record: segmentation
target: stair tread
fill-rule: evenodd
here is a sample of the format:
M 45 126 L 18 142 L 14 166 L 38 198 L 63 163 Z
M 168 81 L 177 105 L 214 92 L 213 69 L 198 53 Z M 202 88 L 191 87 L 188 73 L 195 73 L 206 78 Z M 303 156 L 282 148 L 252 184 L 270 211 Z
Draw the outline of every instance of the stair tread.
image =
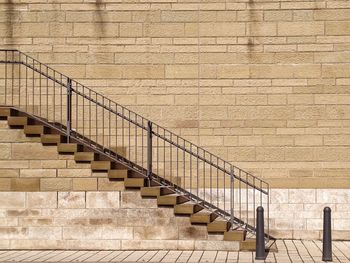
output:
M 94 170 L 110 170 L 111 166 L 111 161 L 92 161 L 91 164 L 91 169 Z
M 237 230 L 232 230 L 224 232 L 224 240 L 229 241 L 243 241 L 245 237 L 246 231 L 244 230 L 239 230 L 235 229 Z
M 44 132 L 44 130 L 45 126 L 41 125 L 25 125 L 24 128 L 24 133 L 27 134 L 43 134 Z
M 74 143 L 59 143 L 57 146 L 57 148 L 58 152 L 67 153 L 72 153 L 77 152 L 78 148 L 78 144 Z
M 19 116 L 9 116 L 7 119 L 9 127 L 10 126 L 22 126 L 27 125 L 28 122 L 28 118 L 27 117 Z
M 144 187 L 145 179 L 146 178 L 125 178 L 124 181 L 124 186 L 128 188 L 139 188 Z

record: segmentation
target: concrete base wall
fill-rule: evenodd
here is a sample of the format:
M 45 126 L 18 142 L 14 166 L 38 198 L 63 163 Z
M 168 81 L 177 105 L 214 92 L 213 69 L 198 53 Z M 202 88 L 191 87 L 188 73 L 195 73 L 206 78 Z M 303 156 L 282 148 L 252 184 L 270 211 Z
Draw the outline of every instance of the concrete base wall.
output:
M 350 240 L 350 189 L 271 189 L 270 218 L 271 233 L 274 237 L 302 239 L 322 239 L 323 215 L 323 208 L 328 205 L 332 210 L 332 219 L 333 239 L 346 240 Z
M 148 249 L 189 250 L 239 250 L 239 242 L 233 242 L 223 241 L 223 235 L 208 235 L 206 226 L 192 226 L 188 217 L 175 217 L 172 208 L 158 208 L 156 200 L 141 198 L 139 191 L 108 191 L 104 192 L 0 192 L 0 249 L 96 249 L 103 250 L 107 249 L 140 250 Z

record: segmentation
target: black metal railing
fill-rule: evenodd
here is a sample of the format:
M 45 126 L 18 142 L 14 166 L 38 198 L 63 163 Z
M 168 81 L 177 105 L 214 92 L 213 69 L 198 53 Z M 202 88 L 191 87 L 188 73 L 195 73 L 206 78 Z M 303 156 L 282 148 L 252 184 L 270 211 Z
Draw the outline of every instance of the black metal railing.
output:
M 64 75 L 17 50 L 0 50 L 0 88 L 1 95 L 0 104 L 17 107 L 44 121 L 53 128 L 58 129 L 66 135 L 68 140 L 72 138 L 77 141 L 90 147 L 116 161 L 124 164 L 142 174 L 149 179 L 172 188 L 197 203 L 231 223 L 231 228 L 246 228 L 250 233 L 255 234 L 255 210 L 257 206 L 264 206 L 266 212 L 267 240 L 269 236 L 269 184 L 260 179 L 166 129 Z

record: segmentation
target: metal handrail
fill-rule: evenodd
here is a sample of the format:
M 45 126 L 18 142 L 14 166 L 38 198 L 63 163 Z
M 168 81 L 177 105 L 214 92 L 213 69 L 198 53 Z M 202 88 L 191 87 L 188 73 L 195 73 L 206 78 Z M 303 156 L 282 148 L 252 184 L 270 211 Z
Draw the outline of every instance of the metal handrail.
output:
M 116 125 L 121 122 L 123 135 L 122 136 L 124 146 L 124 139 L 125 121 L 128 126 L 129 156 L 130 158 L 131 138 L 132 133 L 131 126 L 133 124 L 135 135 L 134 143 L 136 143 L 135 152 L 138 148 L 138 133 L 142 133 L 142 161 L 141 166 L 145 173 L 145 176 L 149 177 L 154 175 L 152 168 L 152 157 L 155 153 L 152 148 L 156 149 L 157 156 L 156 160 L 157 164 L 157 174 L 160 170 L 158 164 L 163 161 L 164 170 L 162 180 L 167 182 L 180 191 L 184 192 L 187 191 L 184 187 L 168 180 L 165 171 L 165 166 L 168 161 L 170 165 L 170 178 L 173 172 L 171 167 L 174 161 L 173 151 L 176 151 L 176 170 L 179 174 L 179 153 L 182 157 L 181 165 L 183 165 L 183 174 L 184 184 L 186 184 L 186 163 L 190 170 L 190 195 L 192 195 L 192 171 L 197 172 L 196 183 L 197 196 L 199 192 L 199 173 L 201 170 L 204 177 L 203 182 L 205 191 L 206 178 L 205 173 L 210 168 L 210 199 L 212 196 L 212 190 L 213 186 L 212 179 L 212 169 L 216 170 L 217 190 L 217 195 L 219 195 L 219 172 L 223 173 L 223 179 L 224 189 L 226 189 L 226 176 L 230 182 L 231 217 L 230 221 L 243 222 L 242 220 L 233 215 L 234 211 L 231 204 L 235 202 L 235 188 L 239 189 L 239 201 L 240 203 L 239 212 L 242 216 L 242 190 L 246 192 L 247 205 L 245 209 L 247 222 L 249 220 L 248 216 L 249 208 L 248 210 L 249 189 L 253 190 L 254 206 L 255 207 L 256 189 L 260 194 L 260 203 L 262 203 L 262 194 L 266 196 L 267 211 L 269 214 L 269 184 L 248 172 L 241 169 L 229 163 L 217 156 L 149 120 L 87 87 L 18 50 L 4 49 L 0 49 L 0 54 L 5 51 L 5 59 L 1 57 L 0 64 L 6 64 L 5 83 L 5 103 L 7 98 L 6 92 L 7 78 L 7 64 L 12 65 L 12 89 L 14 84 L 14 65 L 18 65 L 19 75 L 18 79 L 19 93 L 15 96 L 21 97 L 20 91 L 21 87 L 21 66 L 25 66 L 26 93 L 28 80 L 27 71 L 28 69 L 32 71 L 33 111 L 35 107 L 34 98 L 36 96 L 34 88 L 36 79 L 34 73 L 38 74 L 37 78 L 40 79 L 40 103 L 42 98 L 42 77 L 45 77 L 47 83 L 46 88 L 47 92 L 46 97 L 47 103 L 49 95 L 48 91 L 49 87 L 49 79 L 52 83 L 53 87 L 53 98 L 55 101 L 55 85 L 58 85 L 60 94 L 61 103 L 60 107 L 61 113 L 61 122 L 63 122 L 64 116 L 62 108 L 62 92 L 66 92 L 67 102 L 67 110 L 66 114 L 67 120 L 66 133 L 68 138 L 73 135 L 72 120 L 72 99 L 74 95 L 76 102 L 75 109 L 76 115 L 78 115 L 79 109 L 79 100 L 83 101 L 82 111 L 84 116 L 84 102 L 89 103 L 90 118 L 92 107 L 96 107 L 96 135 L 92 135 L 92 125 L 89 119 L 89 134 L 90 140 L 94 137 L 97 145 L 98 143 L 98 109 L 102 111 L 103 116 L 102 121 L 102 147 L 110 148 L 112 134 L 111 115 L 112 113 L 116 121 Z M 104 114 L 109 114 L 109 133 L 107 139 L 110 145 L 105 145 L 105 135 Z M 147 168 L 144 168 L 144 132 L 148 137 L 147 147 Z M 216 206 L 206 201 L 206 194 L 204 191 L 203 198 L 192 198 L 198 201 L 202 200 L 208 206 Z M 221 214 L 227 215 L 226 205 L 222 211 L 219 205 L 219 199 L 217 196 L 217 205 L 218 211 L 221 210 Z M 78 124 L 79 117 L 76 116 L 76 129 L 81 129 Z M 157 155 L 162 149 L 164 161 Z M 84 136 L 84 126 L 85 120 L 83 115 L 82 119 L 83 127 L 83 138 Z M 166 150 L 169 151 L 170 157 L 166 161 Z M 49 105 L 46 105 L 47 112 L 46 117 L 49 117 Z M 39 104 L 40 114 L 41 115 L 42 104 Z M 194 170 L 192 162 L 196 162 L 196 167 Z M 138 163 L 136 151 L 135 153 L 136 163 Z M 225 202 L 226 190 L 224 192 L 224 204 Z M 118 126 L 114 131 L 118 134 Z M 8 57 L 8 53 L 12 55 L 10 59 Z M 28 98 L 26 96 L 26 108 Z M 116 133 L 116 145 L 118 135 Z M 180 178 L 177 173 L 177 180 Z M 14 95 L 12 94 L 12 104 Z M 156 142 L 157 146 L 152 145 Z M 152 143 L 152 137 L 155 138 Z M 246 222 L 247 227 L 250 224 Z M 193 157 L 195 161 L 191 161 Z M 159 145 L 159 140 L 162 145 Z M 15 60 L 15 53 L 17 56 Z M 53 76 L 48 73 L 51 72 Z M 245 185 L 243 189 L 242 184 Z

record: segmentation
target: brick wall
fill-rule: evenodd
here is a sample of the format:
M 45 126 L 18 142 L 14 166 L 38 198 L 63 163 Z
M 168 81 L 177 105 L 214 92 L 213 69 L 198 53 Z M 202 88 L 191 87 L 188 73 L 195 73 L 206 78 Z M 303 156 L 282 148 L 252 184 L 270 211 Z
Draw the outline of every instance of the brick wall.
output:
M 350 57 L 350 5 L 348 1 L 332 0 L 306 1 L 249 0 L 228 1 L 143 1 L 139 3 L 132 1 L 115 2 L 111 1 L 12 1 L 0 2 L 0 48 L 17 48 L 31 55 L 102 93 L 201 145 L 222 157 L 266 179 L 276 187 L 350 187 Z

